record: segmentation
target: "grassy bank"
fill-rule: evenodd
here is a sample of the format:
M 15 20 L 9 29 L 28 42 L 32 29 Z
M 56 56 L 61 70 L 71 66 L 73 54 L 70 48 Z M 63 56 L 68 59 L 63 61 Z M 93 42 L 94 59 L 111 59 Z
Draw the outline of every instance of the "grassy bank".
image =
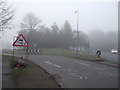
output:
M 95 61 L 96 60 L 96 56 L 94 53 L 94 55 L 81 51 L 78 52 L 78 57 L 77 55 L 77 51 L 68 49 L 64 49 L 54 48 L 46 48 L 48 49 L 43 49 L 41 53 L 43 55 L 54 55 L 61 56 L 65 56 L 78 59 L 87 60 L 92 61 L 90 60 Z M 104 60 L 102 57 L 101 60 Z
M 13 61 L 11 56 L 2 56 L 4 57 L 10 61 L 11 61 L 11 74 L 13 78 L 12 79 L 17 86 L 17 88 L 60 88 L 60 87 L 56 81 L 55 78 L 51 77 L 53 76 L 51 75 L 44 70 L 44 69 L 30 61 L 28 61 L 28 66 L 24 68 L 17 69 L 13 68 L 14 61 Z M 15 60 L 18 60 L 17 56 L 16 58 L 15 56 Z
M 75 55 L 76 53 L 76 51 L 67 49 L 63 49 L 55 48 L 45 48 L 44 50 L 43 48 L 41 54 L 46 55 L 64 55 L 62 56 L 66 55 L 64 56 L 69 55 Z

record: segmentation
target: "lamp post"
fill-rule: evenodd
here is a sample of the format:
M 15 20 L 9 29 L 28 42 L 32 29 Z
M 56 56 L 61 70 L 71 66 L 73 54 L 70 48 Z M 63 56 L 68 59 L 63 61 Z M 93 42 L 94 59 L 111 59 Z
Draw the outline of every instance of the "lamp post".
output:
M 77 13 L 77 58 L 78 56 L 78 40 L 79 28 L 79 11 L 78 10 L 74 13 Z

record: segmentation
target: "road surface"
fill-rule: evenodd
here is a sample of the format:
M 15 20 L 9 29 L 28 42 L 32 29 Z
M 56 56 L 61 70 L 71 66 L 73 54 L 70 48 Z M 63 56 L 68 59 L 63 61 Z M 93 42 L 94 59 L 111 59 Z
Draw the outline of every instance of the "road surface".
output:
M 118 88 L 118 69 L 113 67 L 103 65 L 81 60 L 59 56 L 52 56 L 40 55 L 42 56 L 35 55 L 31 55 L 30 57 L 29 55 L 29 60 L 30 60 L 42 67 L 51 74 L 55 76 L 57 80 L 63 87 L 68 88 Z
M 116 63 L 118 63 L 118 54 L 113 54 L 109 52 L 102 52 L 102 55 L 101 56 L 106 59 L 112 61 Z M 120 63 L 120 62 L 119 61 L 119 63 Z

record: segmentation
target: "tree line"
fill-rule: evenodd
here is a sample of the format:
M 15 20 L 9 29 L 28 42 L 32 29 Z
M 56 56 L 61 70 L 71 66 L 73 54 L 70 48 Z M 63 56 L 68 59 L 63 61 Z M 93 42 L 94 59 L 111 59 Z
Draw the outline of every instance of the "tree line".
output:
M 62 27 L 60 29 L 55 21 L 52 26 L 51 24 L 51 27 L 46 27 L 46 25 L 42 25 L 41 26 L 42 22 L 34 13 L 30 13 L 26 14 L 23 18 L 22 22 L 20 26 L 21 30 L 17 33 L 20 34 L 22 33 L 28 40 L 30 46 L 28 47 L 31 48 L 76 48 L 77 42 L 76 44 L 77 35 L 76 31 L 72 29 L 72 28 L 69 22 L 67 21 L 69 20 L 65 20 L 65 21 Z M 78 36 L 79 40 L 78 45 L 79 45 L 79 49 L 80 48 L 86 49 L 89 48 L 89 42 L 86 34 L 82 32 L 79 32 Z

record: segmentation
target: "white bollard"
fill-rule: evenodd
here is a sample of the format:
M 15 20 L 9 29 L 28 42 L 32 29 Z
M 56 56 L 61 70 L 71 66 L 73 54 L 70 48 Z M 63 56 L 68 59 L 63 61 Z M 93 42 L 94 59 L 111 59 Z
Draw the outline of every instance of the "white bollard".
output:
M 28 50 L 28 54 L 30 52 L 29 48 Z
M 32 48 L 31 50 L 31 54 L 33 52 Z
M 39 54 L 39 49 L 37 51 Z
M 36 53 L 36 50 L 34 48 L 34 53 Z

